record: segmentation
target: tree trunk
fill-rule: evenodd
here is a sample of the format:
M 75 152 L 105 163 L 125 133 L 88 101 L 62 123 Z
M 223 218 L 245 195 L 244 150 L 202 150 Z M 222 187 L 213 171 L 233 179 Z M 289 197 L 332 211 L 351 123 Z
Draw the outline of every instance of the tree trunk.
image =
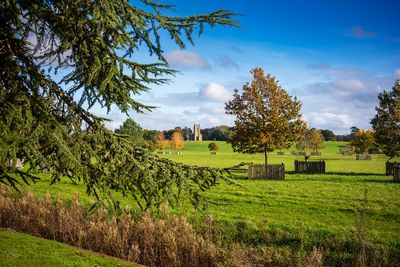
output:
M 268 157 L 268 153 L 266 147 L 264 150 L 265 164 L 267 167 Z

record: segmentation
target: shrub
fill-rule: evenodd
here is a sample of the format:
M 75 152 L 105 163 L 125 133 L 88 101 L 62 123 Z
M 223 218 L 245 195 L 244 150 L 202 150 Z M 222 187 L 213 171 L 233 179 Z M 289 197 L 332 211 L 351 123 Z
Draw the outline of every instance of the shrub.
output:
M 218 145 L 214 142 L 212 142 L 208 144 L 208 149 L 211 151 L 217 151 L 219 149 Z

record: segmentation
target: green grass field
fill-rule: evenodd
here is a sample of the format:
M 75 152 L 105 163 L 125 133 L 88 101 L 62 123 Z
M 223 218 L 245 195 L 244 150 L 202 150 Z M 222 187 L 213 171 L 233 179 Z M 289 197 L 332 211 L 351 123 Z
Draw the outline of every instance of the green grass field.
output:
M 327 173 L 323 175 L 294 173 L 294 159 L 302 160 L 302 157 L 292 156 L 289 151 L 285 151 L 285 155 L 270 154 L 269 163 L 284 163 L 287 172 L 285 181 L 269 181 L 247 180 L 245 174 L 235 177 L 241 186 L 230 186 L 223 183 L 206 194 L 211 200 L 221 205 L 209 205 L 209 212 L 218 220 L 232 223 L 243 222 L 255 228 L 270 229 L 283 229 L 295 233 L 301 225 L 305 235 L 312 239 L 318 239 L 320 235 L 328 236 L 348 236 L 354 231 L 357 211 L 365 210 L 365 226 L 370 239 L 391 246 L 398 246 L 400 241 L 400 184 L 392 183 L 392 177 L 384 175 L 386 158 L 384 155 L 373 155 L 371 161 L 363 161 L 355 160 L 355 156 L 343 156 L 339 154 L 339 145 L 345 144 L 338 142 L 326 142 L 321 156 L 312 156 L 310 160 L 325 160 Z M 208 141 L 204 142 L 187 142 L 182 155 L 164 155 L 169 159 L 189 164 L 218 167 L 227 167 L 243 162 L 263 163 L 263 155 L 256 154 L 252 155 L 233 153 L 230 145 L 223 142 L 217 142 L 220 148 L 216 155 L 211 155 L 207 149 Z M 366 197 L 367 203 L 363 203 L 366 191 Z
M 384 175 L 386 158 L 384 155 L 372 155 L 372 161 L 357 161 L 354 156 L 343 156 L 338 153 L 340 142 L 326 142 L 321 156 L 312 156 L 310 160 L 326 160 L 326 175 L 294 174 L 294 161 L 304 159 L 299 156 L 292 156 L 289 151 L 285 151 L 285 155 L 279 155 L 275 152 L 270 154 L 268 163 L 284 163 L 287 173 L 284 181 L 265 181 L 247 180 L 245 174 L 234 176 L 237 185 L 228 185 L 223 182 L 219 185 L 206 193 L 210 200 L 219 204 L 210 204 L 206 212 L 212 215 L 216 225 L 220 226 L 225 238 L 256 245 L 269 242 L 278 245 L 297 246 L 300 236 L 305 244 L 313 245 L 339 239 L 351 239 L 355 236 L 356 220 L 364 212 L 365 220 L 366 239 L 370 242 L 400 253 L 400 185 L 393 182 L 392 177 Z M 192 165 L 219 167 L 233 166 L 241 162 L 264 163 L 263 155 L 259 154 L 250 155 L 233 153 L 230 145 L 223 142 L 217 142 L 220 148 L 216 155 L 211 155 L 207 149 L 208 141 L 198 142 L 191 141 L 186 143 L 181 155 L 161 155 L 172 160 Z M 50 174 L 42 174 L 43 179 L 33 186 L 25 186 L 27 190 L 34 190 L 39 196 L 49 192 L 61 198 L 70 198 L 75 192 L 79 193 L 84 204 L 92 200 L 85 195 L 85 188 L 81 185 L 74 185 L 67 179 L 49 187 Z M 175 212 L 190 217 L 197 212 L 183 201 L 180 207 L 176 208 Z M 123 204 L 129 204 L 131 200 L 125 199 Z
M 85 250 L 65 245 L 57 242 L 35 237 L 25 234 L 0 229 L 0 267 L 22 266 L 39 267 L 52 266 L 67 267 L 90 266 L 140 266 L 115 258 L 105 256 Z

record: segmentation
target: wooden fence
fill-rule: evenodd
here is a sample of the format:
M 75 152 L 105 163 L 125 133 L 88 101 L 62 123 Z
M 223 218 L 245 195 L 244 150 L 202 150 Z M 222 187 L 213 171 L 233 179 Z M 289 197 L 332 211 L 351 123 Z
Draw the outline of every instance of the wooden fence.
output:
M 392 169 L 393 173 L 393 178 L 394 182 L 399 183 L 400 183 L 400 165 L 394 165 Z
M 300 173 L 323 174 L 325 173 L 325 161 L 300 161 L 297 160 L 293 163 L 295 163 L 295 172 Z
M 311 156 L 321 156 L 321 152 L 311 152 Z
M 24 164 L 23 160 L 19 159 L 18 158 L 15 164 L 15 167 L 17 168 L 21 168 L 25 165 Z M 7 167 L 13 167 L 14 165 L 14 161 L 12 160 L 7 160 L 6 165 L 7 163 Z
M 285 168 L 283 163 L 281 164 L 270 164 L 266 166 L 267 165 L 261 164 L 253 165 L 249 165 L 248 170 L 248 178 L 251 179 L 275 180 L 284 180 L 285 176 Z
M 357 154 L 356 156 L 356 160 L 370 160 L 372 159 L 370 155 Z
M 400 163 L 395 162 L 391 162 L 387 161 L 386 164 L 386 175 L 388 176 L 393 175 L 393 167 L 396 166 L 400 166 Z

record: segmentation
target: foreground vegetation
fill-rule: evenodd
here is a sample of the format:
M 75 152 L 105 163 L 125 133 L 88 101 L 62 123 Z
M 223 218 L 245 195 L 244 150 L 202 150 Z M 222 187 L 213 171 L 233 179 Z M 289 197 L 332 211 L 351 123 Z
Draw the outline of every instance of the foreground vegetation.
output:
M 18 233 L 13 231 L 8 231 L 4 229 L 0 229 L 0 266 L 3 267 L 19 266 L 42 267 L 53 266 L 66 267 L 89 266 L 113 266 L 118 267 L 127 266 L 139 266 L 119 259 L 107 257 L 103 255 L 96 254 L 90 251 L 87 251 L 52 241 L 31 236 L 27 234 Z
M 285 181 L 246 181 L 244 173 L 234 174 L 233 178 L 238 185 L 228 185 L 224 183 L 205 193 L 209 200 L 218 204 L 209 204 L 205 211 L 196 210 L 187 202 L 183 201 L 171 211 L 185 217 L 191 222 L 196 232 L 205 235 L 204 220 L 211 222 L 211 240 L 222 251 L 234 251 L 243 262 L 267 262 L 266 257 L 271 257 L 269 264 L 287 264 L 304 260 L 316 248 L 316 255 L 322 254 L 323 263 L 329 265 L 354 265 L 359 261 L 359 257 L 368 259 L 369 264 L 395 265 L 400 263 L 400 201 L 398 197 L 400 190 L 399 184 L 392 183 L 392 178 L 384 175 L 386 158 L 382 155 L 373 155 L 373 161 L 356 161 L 354 156 L 343 156 L 338 154 L 340 142 L 327 142 L 321 157 L 312 157 L 311 160 L 326 159 L 327 173 L 322 175 L 293 174 L 293 162 L 303 158 L 290 155 L 290 151 L 285 151 L 285 155 L 270 155 L 270 163 L 284 163 L 287 171 Z M 263 155 L 248 155 L 232 153 L 230 146 L 222 142 L 218 142 L 219 149 L 216 155 L 211 155 L 207 149 L 208 142 L 187 142 L 182 155 L 163 155 L 170 159 L 188 164 L 218 167 L 227 167 L 243 162 L 263 163 Z M 78 192 L 85 208 L 94 201 L 85 195 L 85 188 L 66 179 L 50 187 L 50 174 L 41 174 L 43 179 L 33 186 L 26 186 L 25 189 L 42 196 L 49 192 L 55 197 L 71 199 L 74 192 Z M 132 199 L 120 197 L 123 206 L 134 203 Z M 249 254 L 259 255 L 256 260 Z M 277 259 L 285 256 L 287 261 Z M 136 216 L 142 216 L 136 212 Z

